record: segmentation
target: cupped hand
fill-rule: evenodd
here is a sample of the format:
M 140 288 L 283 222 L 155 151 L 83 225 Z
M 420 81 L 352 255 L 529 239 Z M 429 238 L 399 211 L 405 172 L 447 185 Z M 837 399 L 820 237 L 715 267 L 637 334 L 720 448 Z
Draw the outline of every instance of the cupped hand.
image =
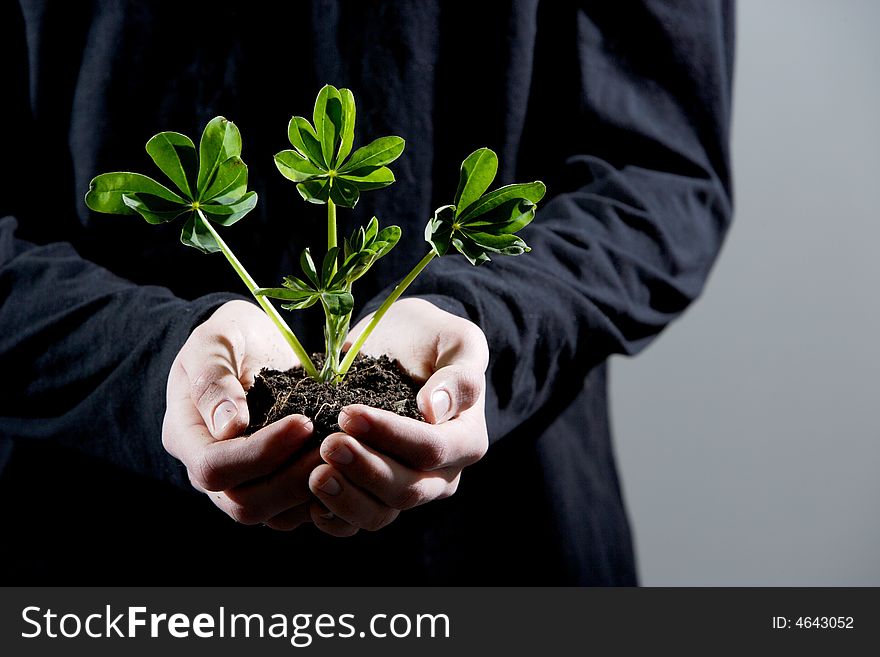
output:
M 362 405 L 347 406 L 338 418 L 344 433 L 331 434 L 322 444 L 319 453 L 324 462 L 311 473 L 308 486 L 321 503 L 311 503 L 311 519 L 321 531 L 337 536 L 349 536 L 361 529 L 375 531 L 395 520 L 401 511 L 454 494 L 464 468 L 478 461 L 487 452 L 488 440 L 485 416 L 485 376 L 489 353 L 485 335 L 474 323 L 443 311 L 424 299 L 403 299 L 394 304 L 364 345 L 364 352 L 373 355 L 385 354 L 397 361 L 415 380 L 423 384 L 417 396 L 418 405 L 427 423 Z M 349 342 L 357 336 L 369 320 L 368 316 L 351 330 Z
M 312 435 L 312 421 L 301 415 L 289 416 L 248 436 L 240 436 L 250 422 L 244 391 L 252 385 L 255 376 L 264 366 L 286 371 L 297 364 L 296 358 L 267 316 L 253 304 L 242 301 L 232 301 L 223 305 L 206 321 L 195 329 L 172 363 L 167 386 L 167 408 L 163 424 L 162 438 L 165 449 L 185 465 L 192 485 L 209 496 L 213 503 L 236 521 L 246 524 L 264 523 L 276 529 L 290 530 L 311 519 L 308 502 L 311 498 L 308 484 L 310 474 L 321 461 L 317 448 L 307 444 Z

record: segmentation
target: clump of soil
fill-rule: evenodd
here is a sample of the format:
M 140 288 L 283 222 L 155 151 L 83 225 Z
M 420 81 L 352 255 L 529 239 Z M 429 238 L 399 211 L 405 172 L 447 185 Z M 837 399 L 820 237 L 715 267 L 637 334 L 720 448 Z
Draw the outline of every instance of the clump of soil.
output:
M 321 439 L 340 430 L 337 420 L 341 409 L 350 404 L 358 403 L 393 412 L 402 416 L 424 420 L 418 409 L 416 398 L 419 386 L 393 361 L 386 356 L 375 358 L 359 354 L 341 383 L 337 384 L 319 382 L 306 375 L 300 367 L 286 371 L 263 369 L 257 376 L 253 385 L 246 394 L 251 421 L 246 433 L 252 433 L 290 414 L 302 414 L 312 419 L 316 436 Z M 323 363 L 323 354 L 313 354 L 312 359 L 319 371 Z

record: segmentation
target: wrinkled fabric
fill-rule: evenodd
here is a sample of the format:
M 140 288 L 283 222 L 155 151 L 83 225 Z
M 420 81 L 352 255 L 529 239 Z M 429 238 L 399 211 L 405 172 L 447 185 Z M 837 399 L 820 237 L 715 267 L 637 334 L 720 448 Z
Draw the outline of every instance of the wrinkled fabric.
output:
M 4 581 L 31 583 L 344 584 L 632 584 L 637 581 L 631 537 L 613 456 L 607 399 L 607 358 L 640 351 L 700 294 L 732 215 L 729 145 L 733 43 L 733 10 L 728 2 L 512 0 L 507 2 L 325 1 L 275 3 L 22 0 L 0 8 L 0 35 L 7 84 L 0 105 L 7 149 L 0 204 L 0 361 L 7 383 L 0 401 L 0 499 L 9 532 L 0 551 Z M 410 291 L 475 322 L 485 331 L 491 349 L 487 401 L 491 446 L 485 459 L 465 471 L 457 495 L 407 512 L 386 529 L 340 541 L 308 527 L 287 534 L 236 525 L 190 488 L 183 468 L 160 447 L 167 369 L 191 330 L 223 302 L 245 291 L 224 259 L 180 246 L 179 225 L 149 226 L 139 218 L 91 214 L 82 201 L 91 177 L 110 170 L 134 170 L 161 178 L 142 147 L 153 133 L 172 129 L 197 138 L 207 120 L 220 113 L 239 125 L 258 207 L 223 236 L 259 283 L 272 286 L 296 269 L 301 249 L 324 250 L 325 209 L 306 204 L 274 168 L 271 155 L 287 147 L 286 124 L 292 114 L 310 116 L 314 97 L 324 82 L 353 89 L 359 107 L 355 146 L 389 133 L 406 138 L 406 153 L 392 167 L 398 182 L 386 190 L 365 193 L 354 211 L 339 210 L 341 234 L 373 217 L 403 227 L 402 242 L 354 289 L 360 314 L 378 306 L 386 291 L 424 255 L 423 228 L 435 207 L 452 202 L 462 158 L 485 145 L 500 155 L 497 184 L 542 179 L 549 189 L 535 221 L 522 233 L 533 252 L 474 268 L 458 255 L 434 261 Z M 308 311 L 292 315 L 290 322 L 309 349 L 321 349 L 321 318 Z

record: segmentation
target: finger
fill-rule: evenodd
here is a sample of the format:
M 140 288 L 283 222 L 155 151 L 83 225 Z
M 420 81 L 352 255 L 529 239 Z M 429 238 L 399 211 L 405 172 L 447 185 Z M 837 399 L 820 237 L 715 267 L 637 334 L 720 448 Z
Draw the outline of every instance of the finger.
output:
M 312 436 L 313 428 L 311 420 L 301 415 L 293 415 L 279 420 L 252 435 L 208 444 L 192 455 L 193 473 L 207 490 L 227 490 L 257 478 L 266 476 L 275 471 L 302 448 Z M 185 458 L 180 459 L 190 467 Z
M 267 476 L 225 491 L 228 498 L 237 505 L 236 514 L 238 519 L 246 524 L 253 522 L 262 522 L 306 502 L 312 497 L 308 484 L 310 474 L 322 461 L 318 449 L 312 449 L 299 456 L 293 461 Z
M 241 434 L 249 424 L 249 414 L 243 386 L 239 378 L 238 365 L 241 360 L 233 341 L 226 337 L 196 329 L 191 338 L 179 354 L 179 362 L 190 382 L 190 396 L 213 437 L 218 440 L 230 438 Z
M 455 492 L 459 477 L 460 469 L 442 470 L 429 474 L 408 468 L 397 461 L 370 448 L 351 437 L 341 433 L 329 435 L 321 445 L 321 455 L 326 462 L 338 470 L 349 482 L 367 492 L 389 507 L 399 510 L 409 509 L 435 499 L 445 498 Z
M 482 370 L 470 366 L 457 364 L 443 367 L 436 371 L 425 383 L 417 395 L 418 408 L 431 424 L 439 424 L 454 418 L 478 403 L 482 397 L 485 387 L 485 376 Z
M 394 457 L 413 468 L 424 471 L 469 465 L 482 458 L 488 446 L 484 421 L 481 413 L 465 414 L 452 422 L 435 425 L 360 404 L 346 406 L 340 413 L 338 420 L 342 429 L 347 433 L 364 442 L 377 451 Z
M 321 465 L 312 472 L 309 481 L 309 486 L 312 492 L 323 504 L 334 515 L 359 529 L 365 529 L 369 531 L 377 531 L 396 519 L 399 511 L 388 507 L 351 484 L 333 466 Z
M 300 415 L 288 416 L 249 436 L 216 441 L 206 428 L 200 415 L 186 393 L 169 396 L 162 437 L 164 447 L 172 455 L 184 463 L 193 479 L 204 489 L 216 491 L 234 487 L 252 479 L 270 474 L 301 449 L 312 434 L 313 426 L 309 419 Z
M 330 535 L 337 537 L 347 537 L 355 535 L 359 529 L 339 518 L 332 512 L 327 509 L 319 500 L 314 500 L 309 504 L 309 509 L 312 521 L 319 530 Z
M 287 510 L 271 518 L 265 522 L 265 525 L 273 529 L 281 531 L 290 531 L 297 528 L 301 525 L 311 521 L 310 509 L 304 504 Z

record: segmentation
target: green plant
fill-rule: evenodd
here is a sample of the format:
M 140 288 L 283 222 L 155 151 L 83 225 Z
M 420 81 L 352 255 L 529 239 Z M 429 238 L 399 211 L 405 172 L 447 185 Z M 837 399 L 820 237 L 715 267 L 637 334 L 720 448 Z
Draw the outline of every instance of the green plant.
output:
M 256 293 L 258 286 L 212 225 L 229 226 L 237 222 L 257 205 L 257 193 L 247 190 L 247 167 L 241 158 L 242 144 L 240 132 L 233 123 L 222 117 L 215 117 L 206 125 L 197 151 L 190 137 L 174 132 L 162 132 L 152 137 L 146 144 L 146 150 L 154 162 L 179 191 L 174 191 L 145 175 L 129 172 L 116 172 L 99 175 L 91 181 L 85 200 L 88 207 L 97 212 L 125 215 L 139 214 L 150 224 L 161 224 L 186 216 L 181 235 L 181 243 L 207 253 L 221 252 L 273 322 L 311 376 L 317 376 L 317 370 L 296 336 L 268 299 Z
M 475 266 L 490 261 L 489 254 L 520 255 L 531 250 L 516 233 L 530 223 L 535 215 L 537 205 L 547 190 L 541 181 L 507 185 L 486 193 L 497 173 L 498 162 L 496 154 L 488 148 L 480 148 L 462 162 L 458 188 L 453 203 L 437 209 L 425 228 L 425 238 L 431 248 L 428 252 L 391 292 L 374 314 L 370 321 L 352 345 L 337 372 L 340 378 L 345 375 L 365 342 L 391 306 L 434 258 L 446 255 L 451 247 L 463 255 Z
M 147 141 L 146 150 L 178 192 L 142 174 L 127 172 L 104 173 L 93 179 L 85 199 L 89 208 L 99 212 L 128 215 L 139 214 L 149 223 L 160 224 L 185 216 L 180 241 L 205 253 L 221 251 L 293 350 L 308 375 L 324 381 L 338 382 L 345 376 L 365 342 L 392 305 L 434 258 L 458 251 L 475 266 L 490 261 L 490 254 L 519 255 L 531 250 L 516 233 L 530 223 L 546 190 L 542 181 L 509 185 L 487 192 L 497 173 L 498 157 L 488 148 L 478 149 L 462 162 L 458 188 L 452 203 L 438 208 L 424 229 L 429 248 L 427 253 L 391 292 L 343 358 L 342 348 L 349 329 L 354 300 L 351 286 L 398 243 L 402 233 L 397 225 L 380 229 L 376 216 L 338 244 L 336 207 L 354 208 L 363 192 L 386 187 L 396 181 L 388 165 L 404 152 L 404 140 L 397 136 L 381 137 L 352 152 L 356 112 L 352 92 L 327 85 L 317 95 L 312 122 L 295 115 L 288 124 L 288 138 L 294 149 L 279 152 L 274 159 L 281 174 L 296 183 L 297 190 L 306 202 L 327 205 L 327 251 L 318 267 L 308 247 L 299 258 L 304 277 L 285 276 L 281 287 L 259 288 L 212 225 L 231 226 L 256 207 L 257 193 L 247 190 L 247 167 L 241 159 L 241 137 L 236 125 L 218 116 L 205 127 L 198 150 L 187 136 L 173 132 L 161 132 Z M 299 310 L 320 303 L 325 313 L 325 359 L 320 372 L 268 298 L 279 299 L 286 310 Z
M 275 154 L 275 163 L 282 175 L 295 182 L 302 198 L 310 203 L 327 205 L 327 252 L 320 269 L 316 268 L 308 248 L 302 254 L 301 265 L 306 281 L 292 276 L 285 277 L 283 287 L 257 290 L 256 294 L 286 301 L 282 308 L 301 309 L 320 301 L 325 314 L 325 360 L 319 377 L 325 381 L 338 379 L 342 346 L 349 329 L 353 302 L 351 291 L 352 283 L 365 274 L 374 263 L 392 249 L 400 238 L 400 228 L 393 226 L 380 230 L 375 216 L 366 228 L 359 228 L 340 248 L 337 243 L 336 205 L 352 209 L 358 202 L 361 192 L 386 187 L 396 180 L 387 166 L 401 155 L 405 146 L 404 140 L 396 136 L 381 137 L 352 152 L 356 114 L 354 97 L 350 90 L 326 85 L 320 90 L 315 103 L 312 122 L 295 115 L 288 124 L 288 138 L 293 148 Z

